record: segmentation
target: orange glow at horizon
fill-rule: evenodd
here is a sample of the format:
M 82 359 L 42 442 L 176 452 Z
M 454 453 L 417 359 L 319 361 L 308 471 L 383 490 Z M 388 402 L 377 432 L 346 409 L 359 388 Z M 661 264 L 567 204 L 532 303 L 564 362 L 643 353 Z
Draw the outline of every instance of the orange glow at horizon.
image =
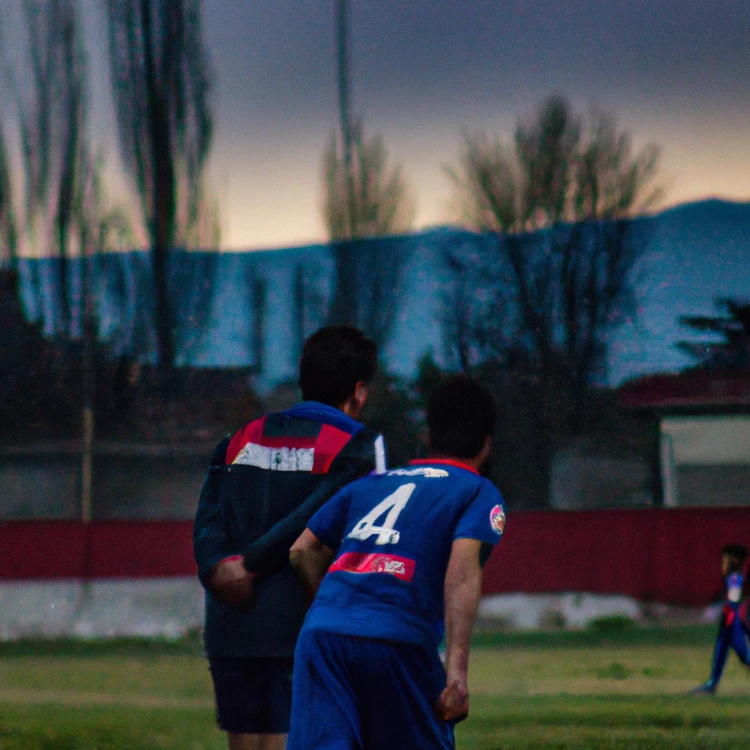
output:
M 321 215 L 320 161 L 324 139 L 314 142 L 306 138 L 301 143 L 298 139 L 286 153 L 272 153 L 267 160 L 263 158 L 264 148 L 231 149 L 227 140 L 214 155 L 212 173 L 222 218 L 222 250 L 273 249 L 325 242 L 325 231 Z M 720 148 L 711 148 L 711 142 L 706 138 L 704 149 L 697 150 L 695 138 L 674 138 L 667 144 L 655 134 L 653 141 L 663 144 L 662 164 L 658 181 L 665 187 L 665 197 L 658 209 L 709 198 L 743 201 L 750 200 L 750 140 L 739 135 L 721 139 Z M 454 160 L 460 137 L 457 130 L 453 139 L 424 137 L 419 144 L 419 134 L 398 135 L 386 140 L 394 158 L 401 163 L 417 199 L 416 230 L 431 226 L 454 223 L 451 207 L 453 188 L 444 171 L 444 166 Z

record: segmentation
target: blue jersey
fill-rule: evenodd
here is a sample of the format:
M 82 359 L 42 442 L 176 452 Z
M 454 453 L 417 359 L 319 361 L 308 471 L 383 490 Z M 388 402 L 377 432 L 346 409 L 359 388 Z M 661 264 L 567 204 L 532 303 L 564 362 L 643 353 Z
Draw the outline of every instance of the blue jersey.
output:
M 505 522 L 505 510 L 501 495 L 491 482 L 481 477 L 470 467 L 450 461 L 431 460 L 414 462 L 407 467 L 364 478 L 346 487 L 325 504 L 308 523 L 308 527 L 323 544 L 337 551 L 337 556 L 322 582 L 303 628 L 436 647 L 442 639 L 444 631 L 443 588 L 453 540 L 469 537 L 494 546 L 501 539 Z
M 725 578 L 726 592 L 726 597 L 729 602 L 735 603 L 739 603 L 742 598 L 744 578 L 741 572 L 732 572 Z

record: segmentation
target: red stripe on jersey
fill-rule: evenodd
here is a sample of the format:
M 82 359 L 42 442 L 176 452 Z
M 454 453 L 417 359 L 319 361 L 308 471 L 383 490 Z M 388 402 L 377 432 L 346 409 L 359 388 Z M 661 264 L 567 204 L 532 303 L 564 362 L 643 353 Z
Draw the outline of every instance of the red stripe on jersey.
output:
M 237 432 L 232 438 L 228 446 L 225 463 L 228 465 L 232 464 L 244 446 L 249 442 L 258 444 L 262 438 L 265 421 L 265 416 L 251 422 Z
M 448 465 L 466 470 L 478 475 L 479 473 L 477 469 L 469 465 L 454 459 L 442 459 L 435 458 L 431 459 L 417 459 L 409 461 L 410 465 Z
M 373 573 L 379 573 L 391 575 L 408 582 L 412 581 L 416 564 L 414 560 L 398 556 L 378 553 L 355 553 L 351 552 L 342 554 L 329 568 L 329 572 L 346 572 L 362 574 Z
M 351 438 L 350 434 L 330 425 L 324 424 L 314 444 L 314 460 L 312 472 L 316 474 L 326 474 L 334 460 Z

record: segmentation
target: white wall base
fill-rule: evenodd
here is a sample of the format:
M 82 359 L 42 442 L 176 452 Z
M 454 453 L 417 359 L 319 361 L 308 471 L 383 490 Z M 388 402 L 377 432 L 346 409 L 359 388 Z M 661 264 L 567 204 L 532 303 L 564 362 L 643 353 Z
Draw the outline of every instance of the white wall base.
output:
M 479 616 L 486 624 L 506 627 L 510 629 L 540 629 L 557 628 L 578 629 L 586 627 L 599 618 L 621 616 L 640 624 L 652 624 L 687 625 L 717 622 L 721 606 L 695 607 L 679 607 L 662 604 L 643 604 L 629 597 L 616 595 L 603 595 L 569 592 L 554 594 L 530 594 L 520 593 L 485 596 L 480 605 Z
M 100 580 L 85 582 L 74 580 L 35 582 L 3 582 L 0 586 L 0 641 L 34 637 L 71 637 L 96 638 L 131 636 L 176 638 L 203 624 L 203 591 L 197 579 L 191 577 L 129 580 Z
M 203 590 L 195 578 L 162 578 L 158 579 L 76 581 L 6 582 L 0 583 L 0 640 L 6 641 L 27 638 L 79 637 L 85 638 L 140 637 L 176 638 L 202 626 L 204 610 Z M 479 615 L 483 623 L 511 629 L 584 628 L 597 618 L 620 615 L 641 623 L 697 624 L 716 621 L 721 607 L 691 608 L 641 604 L 628 597 L 576 593 L 534 594 L 515 593 L 489 596 L 482 600 Z

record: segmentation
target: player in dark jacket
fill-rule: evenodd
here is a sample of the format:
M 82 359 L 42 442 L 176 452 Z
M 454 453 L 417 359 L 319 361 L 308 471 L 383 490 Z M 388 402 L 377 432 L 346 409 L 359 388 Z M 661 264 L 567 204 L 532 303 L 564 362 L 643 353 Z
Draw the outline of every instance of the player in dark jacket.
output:
M 229 733 L 230 750 L 284 748 L 290 717 L 292 660 L 296 641 L 309 601 L 288 561 L 289 549 L 315 511 L 339 489 L 359 477 L 385 468 L 382 438 L 355 421 L 367 398 L 367 385 L 375 373 L 377 356 L 375 344 L 354 327 L 332 326 L 318 331 L 304 344 L 299 381 L 304 401 L 290 410 L 256 419 L 217 446 L 202 490 L 194 526 L 194 552 L 201 582 L 206 589 L 205 649 L 210 662 L 220 728 Z

